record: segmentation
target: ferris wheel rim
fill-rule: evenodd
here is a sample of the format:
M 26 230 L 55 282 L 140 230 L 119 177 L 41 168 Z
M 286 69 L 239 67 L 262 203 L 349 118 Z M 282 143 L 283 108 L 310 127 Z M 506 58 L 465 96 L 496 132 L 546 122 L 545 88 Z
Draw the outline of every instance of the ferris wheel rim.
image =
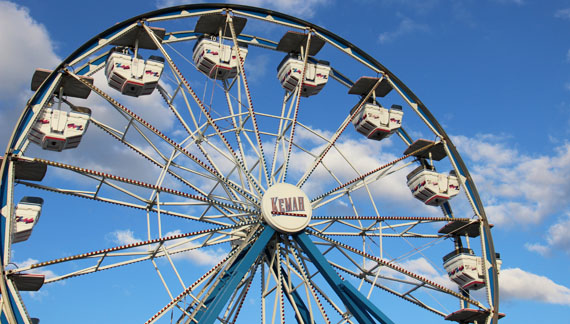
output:
M 320 27 L 297 18 L 270 10 L 248 6 L 229 4 L 195 4 L 193 5 L 185 5 L 157 10 L 128 19 L 112 27 L 92 38 L 66 58 L 47 79 L 53 79 L 58 77 L 58 71 L 62 70 L 68 64 L 87 50 L 102 36 L 106 36 L 126 26 L 135 22 L 155 17 L 166 16 L 171 13 L 184 10 L 205 9 L 245 10 L 289 20 L 314 29 L 332 38 L 361 56 L 371 63 L 378 69 L 387 74 L 416 105 L 445 141 L 451 157 L 466 178 L 467 184 L 471 187 L 469 192 L 478 208 L 478 213 L 482 221 L 486 240 L 485 244 L 488 256 L 492 263 L 496 264 L 494 249 L 489 225 L 476 188 L 466 167 L 451 140 L 437 121 L 421 101 L 391 72 L 373 58 L 357 47 L 340 37 Z M 6 168 L 10 154 L 14 153 L 14 142 L 18 132 L 25 121 L 25 115 L 32 108 L 30 103 L 22 114 L 9 142 L 2 164 L 2 185 L 5 186 Z M 491 276 L 493 300 L 491 306 L 495 309 L 493 317 L 497 318 L 499 301 L 498 296 L 498 283 L 495 269 L 489 273 Z M 29 102 L 33 102 L 45 89 L 41 86 Z M 5 279 L 4 276 L 1 280 L 1 287 L 5 288 Z

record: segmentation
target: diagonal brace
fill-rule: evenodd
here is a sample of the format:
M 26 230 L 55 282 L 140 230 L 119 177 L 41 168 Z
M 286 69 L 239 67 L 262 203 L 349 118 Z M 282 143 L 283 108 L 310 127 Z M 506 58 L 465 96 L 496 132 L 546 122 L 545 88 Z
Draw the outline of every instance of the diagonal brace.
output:
M 240 254 L 228 270 L 217 283 L 209 297 L 204 301 L 205 309 L 201 308 L 194 318 L 200 323 L 209 324 L 216 322 L 218 316 L 243 278 L 255 262 L 258 257 L 264 250 L 267 244 L 275 232 L 271 227 L 266 226 L 260 235 L 250 248 Z
M 355 288 L 349 282 L 343 281 L 308 236 L 303 232 L 294 236 L 295 241 L 299 244 L 305 253 L 316 267 L 327 282 L 339 297 L 354 317 L 362 324 L 375 324 L 374 318 L 383 324 L 394 324 L 383 312 L 366 298 Z

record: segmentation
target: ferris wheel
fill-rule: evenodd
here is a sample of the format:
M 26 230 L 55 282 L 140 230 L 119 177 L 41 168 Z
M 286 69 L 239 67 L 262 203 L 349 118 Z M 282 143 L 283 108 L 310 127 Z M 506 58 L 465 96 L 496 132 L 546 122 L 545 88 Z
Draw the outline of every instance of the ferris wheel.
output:
M 118 23 L 86 42 L 53 70 L 38 68 L 30 80 L 33 94 L 15 127 L 1 165 L 0 203 L 2 323 L 37 323 L 81 317 L 81 322 L 210 323 L 260 322 L 265 323 L 392 323 L 416 318 L 426 322 L 497 323 L 499 317 L 498 274 L 501 261 L 494 248 L 488 221 L 473 180 L 450 138 L 420 100 L 388 69 L 356 46 L 325 29 L 294 17 L 261 8 L 227 4 L 194 4 L 158 10 Z M 29 291 L 48 292 L 40 303 Z

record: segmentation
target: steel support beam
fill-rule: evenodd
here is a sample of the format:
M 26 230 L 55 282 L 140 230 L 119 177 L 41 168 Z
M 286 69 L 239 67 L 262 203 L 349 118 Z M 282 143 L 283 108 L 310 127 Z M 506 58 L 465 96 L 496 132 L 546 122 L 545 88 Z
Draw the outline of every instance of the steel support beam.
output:
M 374 318 L 383 324 L 394 324 L 384 313 L 366 298 L 355 288 L 349 283 L 341 279 L 306 233 L 302 232 L 294 236 L 295 241 L 299 244 L 305 253 L 316 267 L 327 282 L 339 297 L 351 313 L 357 320 L 360 324 L 371 324 L 375 323 Z
M 225 305 L 231 297 L 237 287 L 254 263 L 258 257 L 264 250 L 267 244 L 275 232 L 271 227 L 266 226 L 260 235 L 250 248 L 242 252 L 222 277 L 216 284 L 213 291 L 204 302 L 205 308 L 200 309 L 194 318 L 198 323 L 209 324 L 214 323 Z

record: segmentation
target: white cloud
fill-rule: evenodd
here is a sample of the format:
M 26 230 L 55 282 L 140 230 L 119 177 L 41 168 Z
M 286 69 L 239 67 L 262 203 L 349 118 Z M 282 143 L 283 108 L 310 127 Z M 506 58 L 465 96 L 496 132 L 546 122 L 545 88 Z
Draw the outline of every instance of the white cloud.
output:
M 2 75 L 0 82 L 0 112 L 2 116 L 0 120 L 0 147 L 4 150 L 8 138 L 26 101 L 31 94 L 30 83 L 35 68 L 54 68 L 60 60 L 54 52 L 52 42 L 46 28 L 31 17 L 28 9 L 13 3 L 5 1 L 0 1 L 0 28 L 6 32 L 0 33 L 0 41 L 3 45 L 0 58 L 0 68 Z
M 402 19 L 399 24 L 396 30 L 383 32 L 379 35 L 379 42 L 382 44 L 390 42 L 396 39 L 406 35 L 421 32 L 425 32 L 429 31 L 429 27 L 427 25 L 418 23 L 410 18 L 406 17 L 402 17 Z
M 271 9 L 274 9 L 294 16 L 311 17 L 315 14 L 315 7 L 326 4 L 331 2 L 331 0 L 232 0 L 227 2 Z M 179 5 L 188 4 L 188 0 L 157 0 L 155 5 L 159 8 L 164 8 Z
M 570 288 L 558 284 L 546 277 L 527 272 L 518 268 L 511 268 L 509 269 L 502 269 L 499 277 L 501 297 L 503 300 L 512 299 L 521 299 L 534 301 L 538 301 L 551 304 L 570 305 Z
M 488 214 L 492 222 L 509 225 L 530 224 L 535 224 L 554 214 L 570 211 L 570 204 L 566 198 L 570 193 L 570 188 L 567 184 L 570 180 L 570 144 L 566 143 L 556 148 L 553 155 L 530 156 L 523 154 L 512 148 L 498 137 L 489 135 L 470 138 L 463 136 L 452 137 L 462 155 L 472 161 L 470 171 L 480 192 Z
M 471 160 L 475 162 L 484 162 L 497 166 L 509 163 L 515 158 L 518 153 L 517 151 L 507 147 L 499 141 L 499 137 L 492 135 L 478 135 L 477 138 L 468 138 L 464 136 L 453 137 L 454 143 L 461 148 L 463 152 L 468 155 Z
M 437 270 L 425 258 L 421 257 L 422 258 L 408 260 L 400 264 L 409 271 L 431 277 L 438 274 Z
M 546 244 L 536 243 L 530 244 L 526 244 L 525 247 L 530 251 L 536 252 L 542 255 L 549 255 L 556 251 L 560 251 L 564 252 L 570 256 L 570 235 L 567 234 L 570 232 L 570 213 L 568 213 L 565 218 L 562 219 L 558 222 L 549 227 L 546 236 Z
M 117 230 L 111 233 L 110 234 L 110 240 L 115 243 L 120 245 L 124 245 L 142 242 L 142 240 L 134 237 L 134 234 L 132 230 Z
M 458 285 L 452 281 L 446 273 L 440 273 L 433 267 L 433 263 L 430 263 L 425 257 L 419 257 L 421 258 L 408 260 L 402 263 L 402 264 L 405 269 L 415 273 L 445 287 L 454 291 L 458 291 Z
M 32 74 L 36 68 L 40 67 L 53 69 L 60 60 L 54 52 L 51 40 L 47 31 L 44 26 L 32 19 L 27 8 L 19 6 L 13 3 L 1 1 L 0 4 L 0 25 L 6 32 L 0 34 L 0 40 L 4 46 L 0 63 L 0 67 L 3 72 L 2 78 L 0 80 L 0 94 L 2 97 L 18 93 L 29 86 Z M 23 34 L 26 41 L 22 41 Z
M 216 264 L 222 260 L 227 254 L 227 252 L 220 248 L 216 249 L 209 248 L 203 248 L 199 249 L 196 249 L 173 255 L 173 259 L 186 259 L 191 261 L 199 265 L 203 265 L 212 266 Z
M 567 215 L 566 219 L 559 222 L 551 226 L 548 231 L 548 236 L 547 241 L 551 247 L 557 247 L 564 251 L 568 254 L 570 254 L 570 237 L 568 234 L 570 231 L 570 215 Z
M 549 247 L 545 245 L 537 243 L 535 244 L 526 243 L 525 246 L 526 249 L 532 252 L 534 252 L 544 255 L 548 254 L 550 251 Z
M 549 278 L 531 273 L 518 268 L 501 269 L 499 276 L 499 285 L 502 300 L 530 300 L 553 304 L 570 305 L 570 289 L 554 282 Z M 437 271 L 425 258 L 421 258 L 408 260 L 401 263 L 403 267 L 410 271 L 434 281 L 446 287 L 457 291 L 457 285 L 450 280 L 447 274 L 439 274 Z M 397 277 L 403 277 L 403 276 L 388 269 L 383 269 L 382 272 Z
M 570 19 L 570 8 L 566 8 L 564 9 L 560 9 L 555 12 L 554 17 L 559 18 L 566 19 Z
M 530 205 L 525 202 L 498 201 L 486 206 L 486 212 L 492 222 L 503 225 L 511 224 L 511 225 L 523 223 L 537 223 L 543 215 L 538 214 L 535 206 Z

